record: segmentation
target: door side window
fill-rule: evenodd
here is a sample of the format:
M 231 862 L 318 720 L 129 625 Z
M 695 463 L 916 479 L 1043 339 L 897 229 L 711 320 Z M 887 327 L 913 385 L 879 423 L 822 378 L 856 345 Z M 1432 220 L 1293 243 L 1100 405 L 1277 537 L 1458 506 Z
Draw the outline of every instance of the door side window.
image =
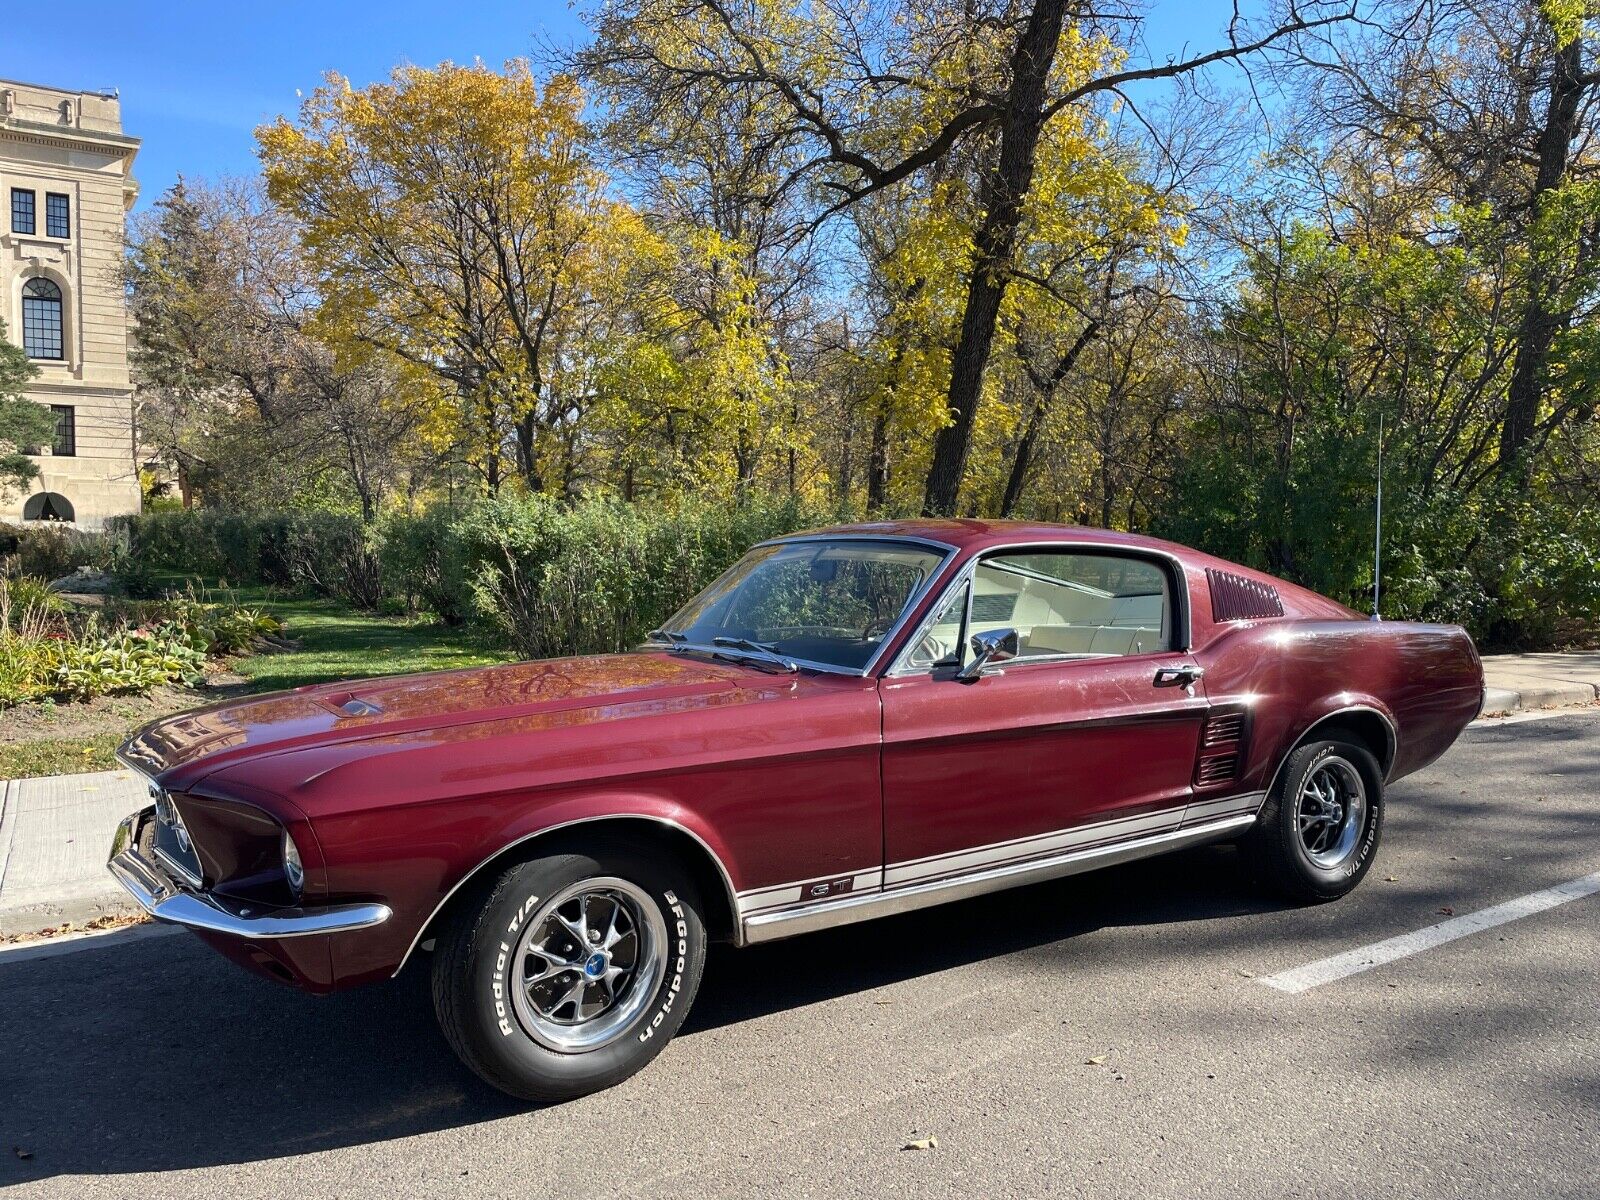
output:
M 1111 657 L 1161 652 L 1173 646 L 1175 624 L 1168 571 L 1148 559 L 1115 554 L 1049 551 L 998 555 L 982 560 L 973 573 L 969 636 L 990 629 L 1014 628 L 1019 634 L 1019 659 Z

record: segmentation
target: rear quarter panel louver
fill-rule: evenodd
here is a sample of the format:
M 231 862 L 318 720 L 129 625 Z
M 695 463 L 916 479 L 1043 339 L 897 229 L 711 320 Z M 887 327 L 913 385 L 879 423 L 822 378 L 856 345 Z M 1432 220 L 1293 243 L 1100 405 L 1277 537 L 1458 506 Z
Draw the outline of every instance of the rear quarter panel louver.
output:
M 1210 593 L 1213 617 L 1218 622 L 1281 617 L 1285 614 L 1281 598 L 1275 587 L 1234 573 L 1207 567 L 1206 574 Z

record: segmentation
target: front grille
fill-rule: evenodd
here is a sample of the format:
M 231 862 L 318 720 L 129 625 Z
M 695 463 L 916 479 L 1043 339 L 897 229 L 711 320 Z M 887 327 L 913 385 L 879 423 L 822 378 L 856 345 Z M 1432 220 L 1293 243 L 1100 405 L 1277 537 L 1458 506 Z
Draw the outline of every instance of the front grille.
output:
M 170 795 L 152 781 L 148 788 L 156 806 L 156 818 L 154 825 L 153 851 L 164 863 L 193 887 L 203 886 L 202 868 L 190 835 Z

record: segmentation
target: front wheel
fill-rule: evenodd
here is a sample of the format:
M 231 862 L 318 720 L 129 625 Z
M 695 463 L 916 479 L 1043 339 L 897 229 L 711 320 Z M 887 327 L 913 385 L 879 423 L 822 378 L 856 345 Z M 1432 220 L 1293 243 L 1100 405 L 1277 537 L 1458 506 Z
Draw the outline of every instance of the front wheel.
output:
M 701 979 L 707 942 L 698 898 L 688 874 L 671 862 L 622 844 L 555 854 L 509 867 L 477 903 L 465 906 L 439 940 L 433 963 L 433 996 L 441 1030 L 464 1063 L 492 1085 L 518 1098 L 546 1102 L 570 1099 L 614 1085 L 646 1066 L 680 1027 Z
M 1290 755 L 1242 846 L 1266 882 L 1278 893 L 1296 902 L 1315 903 L 1335 899 L 1354 889 L 1374 862 L 1382 831 L 1384 802 L 1382 773 L 1374 756 L 1365 747 L 1339 739 L 1304 744 Z

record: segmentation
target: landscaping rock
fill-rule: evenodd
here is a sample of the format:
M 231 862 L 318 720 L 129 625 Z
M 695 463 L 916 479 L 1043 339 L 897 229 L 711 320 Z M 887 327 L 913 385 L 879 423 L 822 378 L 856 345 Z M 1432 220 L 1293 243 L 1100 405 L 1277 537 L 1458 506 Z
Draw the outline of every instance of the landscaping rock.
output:
M 53 593 L 61 593 L 75 595 L 104 595 L 116 593 L 119 589 L 118 582 L 114 576 L 88 567 L 80 567 L 72 574 L 52 580 L 47 586 L 47 590 Z

